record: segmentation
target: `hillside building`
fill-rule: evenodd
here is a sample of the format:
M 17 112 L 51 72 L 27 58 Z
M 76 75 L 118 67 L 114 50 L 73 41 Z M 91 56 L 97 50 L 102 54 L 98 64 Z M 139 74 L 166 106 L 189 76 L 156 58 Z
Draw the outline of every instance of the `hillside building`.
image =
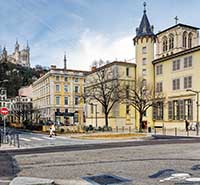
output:
M 5 47 L 3 49 L 2 53 L 0 57 L 0 59 L 2 59 L 6 58 L 8 62 L 10 62 L 14 64 L 19 65 L 26 67 L 30 67 L 30 48 L 28 44 L 28 42 L 26 47 L 27 48 L 25 48 L 21 50 L 20 51 L 20 46 L 18 42 L 19 41 L 16 41 L 15 48 L 13 53 L 9 55 Z

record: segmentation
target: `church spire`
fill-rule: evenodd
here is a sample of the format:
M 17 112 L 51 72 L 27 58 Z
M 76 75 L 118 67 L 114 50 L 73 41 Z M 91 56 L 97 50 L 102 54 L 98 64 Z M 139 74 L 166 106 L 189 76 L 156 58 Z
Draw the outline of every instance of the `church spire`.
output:
M 147 5 L 145 1 L 143 4 L 144 8 L 143 12 L 143 16 L 138 29 L 137 27 L 136 30 L 136 37 L 133 39 L 136 40 L 138 38 L 145 36 L 153 36 L 153 37 L 155 36 L 153 32 L 153 26 L 150 25 L 148 18 L 146 14 L 146 5 Z
M 7 51 L 5 46 L 4 46 L 2 55 L 5 60 L 7 57 Z
M 29 44 L 27 39 L 27 43 L 26 50 L 29 51 L 30 49 Z
M 16 39 L 15 50 L 15 51 L 19 51 L 19 46 L 18 39 Z

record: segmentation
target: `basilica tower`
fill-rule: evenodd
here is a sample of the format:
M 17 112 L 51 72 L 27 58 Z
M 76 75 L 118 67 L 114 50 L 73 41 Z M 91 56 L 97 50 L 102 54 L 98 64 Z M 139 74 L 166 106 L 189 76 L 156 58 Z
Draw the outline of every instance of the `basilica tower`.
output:
M 137 67 L 136 70 L 136 80 L 140 80 L 139 81 L 143 80 L 143 82 L 152 88 L 154 88 L 154 77 L 153 79 L 154 74 L 152 62 L 154 59 L 154 44 L 156 40 L 156 37 L 153 31 L 153 26 L 150 25 L 146 12 L 146 4 L 144 1 L 144 7 L 143 16 L 138 29 L 137 27 L 136 30 L 136 35 L 133 40 L 135 48 L 135 55 Z M 147 123 L 152 125 L 152 112 L 151 108 L 149 108 L 145 115 L 144 119 Z

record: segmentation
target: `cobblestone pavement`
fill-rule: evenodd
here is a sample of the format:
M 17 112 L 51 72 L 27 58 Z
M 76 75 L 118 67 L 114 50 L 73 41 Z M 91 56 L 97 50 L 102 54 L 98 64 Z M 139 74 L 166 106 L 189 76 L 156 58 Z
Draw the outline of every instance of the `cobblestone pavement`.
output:
M 90 150 L 73 151 L 55 152 L 53 153 L 39 154 L 17 155 L 13 157 L 18 163 L 20 170 L 17 176 L 26 176 L 66 180 L 70 182 L 79 182 L 82 177 L 103 174 L 110 174 L 133 180 L 130 184 L 137 185 L 158 185 L 162 184 L 167 185 L 184 184 L 188 184 L 185 178 L 192 177 L 200 178 L 200 143 L 195 143 L 185 144 L 173 144 L 155 145 L 114 148 Z M 200 184 L 200 182 L 195 182 L 196 185 Z M 190 185 L 195 183 L 189 182 Z

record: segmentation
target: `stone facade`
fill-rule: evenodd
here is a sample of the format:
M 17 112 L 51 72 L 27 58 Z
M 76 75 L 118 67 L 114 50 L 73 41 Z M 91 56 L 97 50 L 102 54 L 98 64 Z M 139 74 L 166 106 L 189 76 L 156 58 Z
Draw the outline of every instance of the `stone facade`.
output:
M 13 64 L 20 65 L 26 67 L 30 67 L 30 49 L 28 43 L 27 44 L 26 48 L 21 50 L 20 51 L 20 46 L 18 42 L 19 41 L 16 41 L 15 48 L 14 52 L 13 53 L 9 55 L 7 52 L 6 48 L 4 46 L 2 53 L 0 57 L 1 59 L 6 58 L 8 62 L 15 63 Z

